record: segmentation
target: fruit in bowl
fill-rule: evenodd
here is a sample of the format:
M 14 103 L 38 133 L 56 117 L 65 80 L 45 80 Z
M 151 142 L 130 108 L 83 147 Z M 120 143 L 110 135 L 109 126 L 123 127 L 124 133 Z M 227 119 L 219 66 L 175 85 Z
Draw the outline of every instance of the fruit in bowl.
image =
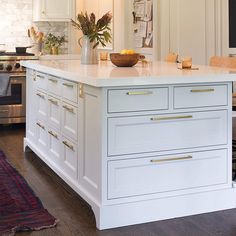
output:
M 140 54 L 137 53 L 136 54 L 134 50 L 130 49 L 124 49 L 119 53 L 110 53 L 110 59 L 113 64 L 119 67 L 131 67 L 135 65 L 139 60 L 140 58 Z

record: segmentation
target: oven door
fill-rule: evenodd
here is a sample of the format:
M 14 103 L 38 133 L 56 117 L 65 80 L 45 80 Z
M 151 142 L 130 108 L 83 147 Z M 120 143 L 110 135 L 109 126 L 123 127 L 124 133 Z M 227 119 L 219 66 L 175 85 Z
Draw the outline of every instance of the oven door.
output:
M 27 77 L 23 76 L 12 75 L 10 77 L 11 91 L 11 95 L 9 96 L 4 96 L 0 97 L 0 122 L 1 124 L 12 123 L 24 123 L 25 121 L 26 105 L 26 78 Z

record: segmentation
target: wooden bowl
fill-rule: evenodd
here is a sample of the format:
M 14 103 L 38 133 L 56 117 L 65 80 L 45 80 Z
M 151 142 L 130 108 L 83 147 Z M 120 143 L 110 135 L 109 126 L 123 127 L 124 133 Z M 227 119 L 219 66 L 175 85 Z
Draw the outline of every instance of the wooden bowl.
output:
M 110 59 L 113 64 L 119 67 L 131 67 L 135 65 L 139 60 L 140 56 L 138 53 L 132 54 L 126 54 L 114 53 L 110 53 Z

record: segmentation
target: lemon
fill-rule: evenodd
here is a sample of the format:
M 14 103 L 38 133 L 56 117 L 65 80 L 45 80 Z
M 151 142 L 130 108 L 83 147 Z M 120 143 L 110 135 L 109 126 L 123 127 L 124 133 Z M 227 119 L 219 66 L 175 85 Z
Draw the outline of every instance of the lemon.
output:
M 127 51 L 127 49 L 122 49 L 124 50 L 121 50 L 120 54 L 127 54 L 128 49 Z

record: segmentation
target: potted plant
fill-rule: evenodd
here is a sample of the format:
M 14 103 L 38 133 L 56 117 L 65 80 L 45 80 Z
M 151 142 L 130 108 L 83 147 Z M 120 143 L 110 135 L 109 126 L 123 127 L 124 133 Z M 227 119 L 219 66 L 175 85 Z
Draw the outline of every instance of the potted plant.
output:
M 51 33 L 50 33 L 46 36 L 45 45 L 47 50 L 49 50 L 50 54 L 58 54 L 59 49 L 62 45 L 63 43 L 67 42 L 65 38 L 65 35 L 61 36 L 56 36 Z
M 101 18 L 96 21 L 95 13 L 91 13 L 89 16 L 86 11 L 85 13 L 81 12 L 77 17 L 77 19 L 78 23 L 73 20 L 71 20 L 73 26 L 78 29 L 82 31 L 83 35 L 84 36 L 79 39 L 79 43 L 82 49 L 81 56 L 81 63 L 84 64 L 97 64 L 98 62 L 97 56 L 97 52 L 96 50 L 98 45 L 100 44 L 104 47 L 105 47 L 107 43 L 111 42 L 111 31 L 110 26 L 109 28 L 111 22 L 112 16 L 110 12 L 108 12 L 101 17 Z M 83 37 L 83 44 L 82 46 L 80 42 Z

